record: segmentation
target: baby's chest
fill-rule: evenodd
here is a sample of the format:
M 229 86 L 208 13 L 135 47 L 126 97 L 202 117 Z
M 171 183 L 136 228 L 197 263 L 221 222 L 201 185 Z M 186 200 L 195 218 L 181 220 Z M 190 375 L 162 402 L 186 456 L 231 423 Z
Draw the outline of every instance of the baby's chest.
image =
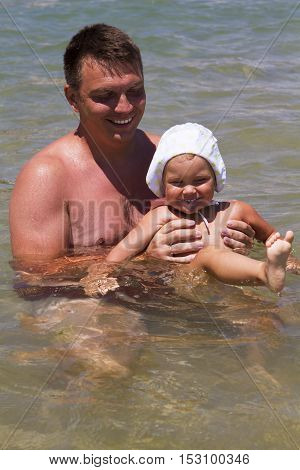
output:
M 205 219 L 201 221 L 198 227 L 200 228 L 202 235 L 202 239 L 204 243 L 204 246 L 208 245 L 212 245 L 220 248 L 224 247 L 223 239 L 221 235 L 222 231 L 225 227 L 230 217 L 230 215 L 227 211 L 223 211 L 216 214 L 214 220 Z

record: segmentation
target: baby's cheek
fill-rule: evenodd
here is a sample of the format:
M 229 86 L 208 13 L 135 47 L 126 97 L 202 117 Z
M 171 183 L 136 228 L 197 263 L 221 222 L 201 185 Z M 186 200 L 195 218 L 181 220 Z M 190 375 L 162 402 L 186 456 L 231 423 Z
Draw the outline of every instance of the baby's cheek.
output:
M 167 187 L 166 186 L 165 195 L 166 200 L 168 200 L 169 201 L 173 196 L 174 191 L 173 191 Z

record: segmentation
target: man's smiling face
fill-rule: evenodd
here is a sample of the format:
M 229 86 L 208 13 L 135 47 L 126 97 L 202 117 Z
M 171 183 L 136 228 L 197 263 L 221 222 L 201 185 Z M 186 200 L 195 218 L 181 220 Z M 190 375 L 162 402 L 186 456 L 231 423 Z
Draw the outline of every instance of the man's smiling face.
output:
M 144 82 L 142 74 L 132 68 L 124 68 L 124 72 L 119 74 L 110 72 L 103 66 L 97 62 L 90 59 L 85 59 L 82 64 L 81 71 L 81 79 L 79 89 L 76 93 L 77 97 L 76 107 L 80 115 L 81 122 L 92 135 L 99 135 L 103 140 L 111 143 L 124 142 L 131 140 L 144 113 L 146 101 L 146 97 L 144 87 Z

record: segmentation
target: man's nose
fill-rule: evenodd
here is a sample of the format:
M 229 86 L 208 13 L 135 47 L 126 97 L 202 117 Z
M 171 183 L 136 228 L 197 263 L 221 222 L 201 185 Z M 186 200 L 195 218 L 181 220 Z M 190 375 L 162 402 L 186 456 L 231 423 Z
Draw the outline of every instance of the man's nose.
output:
M 129 113 L 133 108 L 132 104 L 131 104 L 127 98 L 126 94 L 122 93 L 124 94 L 121 94 L 119 99 L 115 107 L 115 112 L 122 113 Z

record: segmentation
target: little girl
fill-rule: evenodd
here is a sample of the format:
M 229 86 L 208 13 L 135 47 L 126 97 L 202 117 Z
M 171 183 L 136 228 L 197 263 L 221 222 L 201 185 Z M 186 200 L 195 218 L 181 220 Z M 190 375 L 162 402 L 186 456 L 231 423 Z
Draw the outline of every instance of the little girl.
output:
M 217 141 L 210 130 L 198 124 L 188 123 L 170 128 L 162 136 L 147 173 L 147 183 L 152 192 L 162 199 L 155 201 L 154 208 L 144 216 L 140 223 L 108 254 L 107 262 L 120 262 L 130 259 L 145 249 L 157 231 L 169 221 L 180 218 L 188 218 L 194 220 L 201 231 L 205 246 L 187 267 L 188 270 L 205 270 L 221 281 L 231 284 L 251 283 L 256 284 L 264 284 L 277 293 L 284 287 L 285 270 L 293 239 L 293 232 L 288 231 L 282 240 L 280 234 L 257 213 L 254 208 L 244 202 L 235 200 L 219 202 L 213 201 L 214 191 L 222 191 L 226 178 L 226 168 L 218 148 Z M 255 231 L 255 238 L 265 243 L 267 258 L 265 262 L 254 260 L 234 252 L 224 246 L 220 233 L 230 218 L 247 222 Z M 176 257 L 176 252 L 170 254 Z

